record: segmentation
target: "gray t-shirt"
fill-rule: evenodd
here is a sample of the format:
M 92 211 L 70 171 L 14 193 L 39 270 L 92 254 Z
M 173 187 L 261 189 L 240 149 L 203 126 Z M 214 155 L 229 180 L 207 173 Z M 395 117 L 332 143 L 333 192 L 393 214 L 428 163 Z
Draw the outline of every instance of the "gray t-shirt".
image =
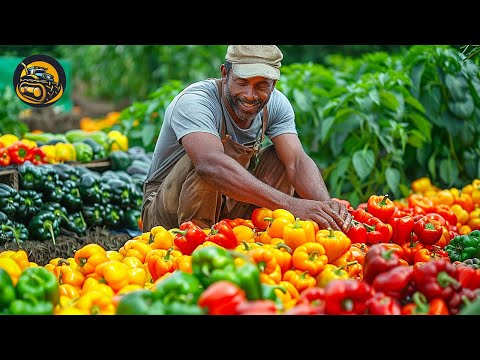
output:
M 150 180 L 155 177 L 159 181 L 163 180 L 176 163 L 186 153 L 180 142 L 181 137 L 193 132 L 206 132 L 221 138 L 222 118 L 222 105 L 225 116 L 226 132 L 237 142 L 243 144 L 255 140 L 263 122 L 263 110 L 257 115 L 248 129 L 243 129 L 237 126 L 220 100 L 218 89 L 213 78 L 191 84 L 176 96 L 167 108 L 161 130 L 155 147 L 151 165 L 146 179 Z M 287 97 L 275 88 L 268 102 L 268 119 L 266 133 L 270 140 L 281 134 L 290 133 L 297 134 L 293 109 Z

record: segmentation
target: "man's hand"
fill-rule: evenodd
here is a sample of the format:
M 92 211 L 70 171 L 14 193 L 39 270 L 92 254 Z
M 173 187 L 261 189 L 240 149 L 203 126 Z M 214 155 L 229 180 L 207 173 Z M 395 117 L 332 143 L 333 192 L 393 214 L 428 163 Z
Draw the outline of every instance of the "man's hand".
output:
M 352 216 L 345 205 L 337 201 L 333 200 L 319 201 L 300 199 L 295 199 L 296 201 L 292 207 L 288 210 L 297 217 L 303 220 L 309 219 L 314 221 L 323 229 L 332 228 L 333 230 L 340 231 L 347 233 L 350 229 L 352 225 Z

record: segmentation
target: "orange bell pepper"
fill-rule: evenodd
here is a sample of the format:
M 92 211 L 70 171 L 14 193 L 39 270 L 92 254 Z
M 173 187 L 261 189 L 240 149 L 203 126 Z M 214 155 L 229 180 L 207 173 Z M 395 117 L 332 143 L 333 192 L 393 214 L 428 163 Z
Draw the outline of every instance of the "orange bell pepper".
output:
M 274 245 L 275 244 L 269 244 L 263 245 L 273 249 L 277 262 L 280 266 L 283 273 L 291 269 L 293 265 L 292 260 L 292 256 L 293 252 L 291 248 L 287 245 L 282 241 Z
M 0 268 L 4 269 L 9 275 L 12 281 L 13 285 L 16 285 L 20 276 L 22 272 L 22 270 L 16 261 L 9 257 L 0 257 Z
M 6 251 L 0 252 L 0 257 L 6 257 L 10 258 L 16 262 L 22 271 L 30 267 L 30 263 L 26 251 L 22 250 L 12 251 L 14 250 L 10 250 Z
M 268 273 L 264 272 L 261 272 L 259 278 L 260 276 L 260 280 L 262 283 L 271 284 L 278 284 L 282 279 L 282 273 L 280 265 L 277 264 L 274 270 Z
M 149 252 L 145 258 L 145 262 L 149 264 L 148 265 L 149 272 L 154 282 L 163 275 L 168 272 L 173 272 L 176 268 L 176 258 L 177 258 L 183 255 L 180 251 L 171 248 L 167 250 L 163 249 L 154 249 Z
M 100 291 L 90 291 L 80 296 L 80 298 L 74 303 L 74 307 L 79 309 L 84 312 L 91 315 L 115 315 L 115 307 L 112 302 L 112 298 Z M 117 262 L 118 265 L 122 263 Z
M 288 281 L 283 281 L 283 280 L 278 283 L 278 287 L 273 291 L 281 301 L 283 305 L 283 311 L 287 311 L 293 307 L 297 303 L 300 296 L 299 292 L 293 284 Z M 284 289 L 286 291 L 281 291 Z
M 272 238 L 278 237 L 279 238 L 284 238 L 284 228 L 288 225 L 290 225 L 294 223 L 294 221 L 292 221 L 288 218 L 284 217 L 278 217 L 273 219 L 271 219 L 271 222 L 266 231 L 268 235 Z
M 308 288 L 316 286 L 316 278 L 307 273 L 309 271 L 303 271 L 295 269 L 291 269 L 284 273 L 282 280 L 287 281 L 293 284 L 301 295 L 302 291 Z
M 331 263 L 334 261 L 350 248 L 351 244 L 351 240 L 346 234 L 341 231 L 334 231 L 332 228 L 320 230 L 316 233 L 315 242 L 322 244 L 325 249 L 328 262 Z
M 119 250 L 119 253 L 123 255 L 125 257 L 130 256 L 134 256 L 138 258 L 142 263 L 145 262 L 145 258 L 148 252 L 152 250 L 151 246 L 148 244 L 144 243 L 141 241 L 132 240 L 128 240 Z
M 94 291 L 98 291 L 101 292 L 110 297 L 113 297 L 114 293 L 113 289 L 108 285 L 99 281 L 99 280 L 95 278 L 93 273 L 86 277 L 84 283 L 80 292 L 81 295 Z
M 277 268 L 278 263 L 277 262 L 274 251 L 270 248 L 268 248 L 261 246 L 263 247 L 254 248 L 248 251 L 248 255 L 251 257 L 252 261 L 256 263 L 259 268 L 260 272 L 268 274 L 274 272 Z
M 309 242 L 297 247 L 294 251 L 292 257 L 292 262 L 294 267 L 299 270 L 306 271 L 312 276 L 316 276 L 322 271 L 324 267 L 328 262 L 328 258 L 325 254 L 325 249 L 322 244 L 315 242 Z
M 302 221 L 298 218 L 292 223 L 286 224 L 283 229 L 283 237 L 285 244 L 289 246 L 293 251 L 298 247 L 308 242 L 315 241 L 315 234 L 313 224 L 310 222 Z
M 174 243 L 174 235 L 162 226 L 154 226 L 150 231 L 150 240 L 149 242 L 151 249 L 164 249 L 166 250 L 172 247 Z
M 63 260 L 58 261 L 57 266 L 54 267 L 53 272 L 57 278 L 60 284 L 69 284 L 79 289 L 82 288 L 85 277 L 81 272 L 73 269 L 69 265 L 71 264 L 67 260 Z
M 83 275 L 87 275 L 95 272 L 95 268 L 100 264 L 104 262 L 110 261 L 106 255 L 106 250 L 99 245 L 94 243 L 90 243 L 77 250 L 75 253 L 74 258 L 79 268 L 78 269 Z
M 192 274 L 192 256 L 190 255 L 181 255 L 175 259 L 175 268 L 182 271 Z
M 123 263 L 115 260 L 109 260 L 111 261 L 104 262 L 98 265 L 95 270 L 95 277 L 100 281 L 105 283 L 111 287 L 115 291 L 113 292 L 118 292 L 120 289 L 129 284 L 128 266 Z

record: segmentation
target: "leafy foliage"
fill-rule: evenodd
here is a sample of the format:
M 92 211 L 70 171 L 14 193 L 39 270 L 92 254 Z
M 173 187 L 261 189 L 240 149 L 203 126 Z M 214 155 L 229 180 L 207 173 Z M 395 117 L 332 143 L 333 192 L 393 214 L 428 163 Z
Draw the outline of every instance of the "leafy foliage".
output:
M 13 134 L 19 137 L 22 137 L 24 133 L 28 131 L 28 126 L 19 119 L 20 113 L 25 109 L 24 105 L 14 92 L 11 86 L 6 86 L 2 89 L 0 89 L 0 134 Z

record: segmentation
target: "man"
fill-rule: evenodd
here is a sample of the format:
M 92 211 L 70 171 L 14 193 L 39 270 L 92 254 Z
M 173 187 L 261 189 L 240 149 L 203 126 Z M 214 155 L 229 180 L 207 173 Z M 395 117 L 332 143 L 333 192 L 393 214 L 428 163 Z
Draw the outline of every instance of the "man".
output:
M 221 65 L 221 79 L 209 79 L 192 84 L 175 97 L 167 108 L 144 187 L 144 199 L 142 212 L 143 230 L 148 232 L 153 226 L 161 225 L 167 228 L 177 227 L 183 222 L 190 220 L 203 228 L 209 227 L 223 218 L 242 218 L 249 219 L 253 210 L 258 207 L 287 210 L 302 220 L 310 219 L 318 223 L 319 227 L 347 232 L 351 226 L 352 217 L 344 205 L 331 199 L 318 167 L 304 151 L 296 131 L 294 111 L 288 99 L 275 86 L 280 74 L 281 62 L 283 55 L 278 47 L 273 45 L 230 45 L 227 49 L 225 63 Z M 259 149 L 266 135 L 273 144 Z

